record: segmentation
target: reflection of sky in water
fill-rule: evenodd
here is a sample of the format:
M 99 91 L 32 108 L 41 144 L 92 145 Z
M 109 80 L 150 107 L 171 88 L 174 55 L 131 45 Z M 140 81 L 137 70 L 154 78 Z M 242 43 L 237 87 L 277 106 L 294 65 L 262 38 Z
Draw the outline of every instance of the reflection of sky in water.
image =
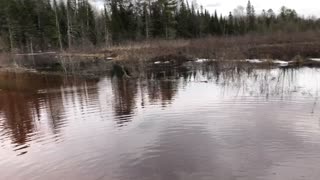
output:
M 320 117 L 318 96 L 320 77 L 320 72 L 316 69 L 305 68 L 294 70 L 254 70 L 250 72 L 241 71 L 234 74 L 220 72 L 206 71 L 200 68 L 197 74 L 174 80 L 164 80 L 160 81 L 155 79 L 143 80 L 136 79 L 126 80 L 103 78 L 99 81 L 60 79 L 53 78 L 55 83 L 51 83 L 50 76 L 43 82 L 41 77 L 32 87 L 25 88 L 35 77 L 18 76 L 14 82 L 23 84 L 11 83 L 4 88 L 10 91 L 0 91 L 0 154 L 2 158 L 0 162 L 0 172 L 4 178 L 15 179 L 127 179 L 131 178 L 138 179 L 144 178 L 155 179 L 199 179 L 208 177 L 231 179 L 239 176 L 245 179 L 276 179 L 296 177 L 304 175 L 311 179 L 318 175 L 314 168 L 320 165 L 319 148 L 319 125 Z M 294 176 L 288 172 L 294 172 Z

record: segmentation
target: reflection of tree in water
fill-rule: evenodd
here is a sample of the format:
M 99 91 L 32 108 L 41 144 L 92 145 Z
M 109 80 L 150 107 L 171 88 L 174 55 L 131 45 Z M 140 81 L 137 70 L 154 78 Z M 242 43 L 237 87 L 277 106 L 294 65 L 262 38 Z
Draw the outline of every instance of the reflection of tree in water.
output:
M 13 144 L 18 147 L 18 150 L 35 136 L 40 131 L 46 131 L 42 125 L 47 123 L 50 128 L 52 134 L 55 134 L 55 138 L 59 138 L 61 129 L 65 120 L 62 116 L 65 114 L 65 108 L 63 105 L 63 92 L 60 91 L 62 86 L 70 86 L 70 81 L 59 76 L 43 76 L 32 74 L 21 74 L 9 73 L 7 74 L 0 74 L 0 88 L 2 89 L 0 92 L 0 108 L 1 122 L 3 129 L 11 140 Z M 72 83 L 76 86 L 80 86 L 82 81 L 76 81 L 72 80 Z M 84 94 L 85 89 L 78 94 Z
M 78 102 L 81 112 L 85 112 L 85 107 L 89 107 L 91 105 L 88 103 L 95 103 L 98 98 L 97 88 L 88 88 L 88 86 L 95 86 L 97 82 L 93 81 L 88 81 L 73 79 L 70 81 L 68 80 L 64 81 L 64 86 L 56 92 L 45 93 L 45 98 L 44 98 L 47 114 L 48 123 L 51 128 L 53 134 L 57 135 L 61 134 L 61 130 L 65 123 L 66 119 L 64 116 L 66 113 L 65 111 L 71 108 L 76 108 Z M 63 101 L 71 97 L 71 106 L 64 107 Z M 50 87 L 47 88 L 50 89 Z
M 155 72 L 149 71 L 146 79 L 139 81 L 136 79 L 118 79 L 116 78 L 112 80 L 113 96 L 113 106 L 116 120 L 120 127 L 132 120 L 137 103 L 138 91 L 141 98 L 141 107 L 145 106 L 145 96 L 152 103 L 159 103 L 164 107 L 173 102 L 178 91 L 182 85 L 195 81 L 206 79 L 211 83 L 211 80 L 219 86 L 222 90 L 242 93 L 245 95 L 263 95 L 267 96 L 275 95 L 277 96 L 294 92 L 297 88 L 297 75 L 301 71 L 292 69 L 257 69 L 219 65 L 215 64 L 206 64 L 190 70 L 186 71 L 185 68 L 180 69 L 165 69 L 165 73 L 160 70 Z M 80 112 L 86 112 L 86 107 L 91 107 L 97 103 L 99 98 L 97 88 L 87 88 L 95 86 L 96 82 L 87 81 L 72 79 L 70 80 L 60 77 L 43 76 L 26 74 L 0 74 L 0 105 L 1 127 L 6 135 L 11 139 L 13 144 L 20 146 L 25 145 L 37 132 L 42 130 L 41 124 L 46 123 L 50 128 L 51 133 L 59 137 L 67 119 L 64 117 L 66 108 L 71 108 L 80 107 Z M 64 103 L 66 100 L 73 105 L 64 108 Z
M 0 73 L 0 79 L 2 83 L 0 85 L 2 90 L 0 93 L 0 110 L 4 116 L 3 121 L 5 130 L 11 135 L 12 142 L 17 145 L 21 145 L 25 144 L 28 140 L 28 135 L 36 131 L 37 127 L 36 122 L 40 120 L 41 116 L 40 114 L 40 110 L 42 106 L 42 102 L 46 99 L 42 93 L 38 93 L 38 90 L 45 89 L 46 85 L 47 77 L 45 76 L 39 76 L 34 74 L 20 73 Z M 51 86 L 56 86 L 62 83 L 61 79 L 55 77 L 52 82 Z
M 179 81 L 177 80 L 171 80 L 173 81 L 167 80 L 155 80 L 151 81 L 148 81 L 148 85 L 147 90 L 148 88 L 148 94 L 149 98 L 152 103 L 157 103 L 155 102 L 161 101 L 162 106 L 164 107 L 168 104 L 171 104 L 174 99 L 174 97 L 176 94 L 178 90 Z
M 269 97 L 272 96 L 279 96 L 288 95 L 294 92 L 298 89 L 297 80 L 297 76 L 300 72 L 296 69 L 256 69 L 252 70 L 242 70 L 230 71 L 222 72 L 222 77 L 219 81 L 219 84 L 223 86 L 225 90 L 229 89 L 233 89 L 237 90 L 239 94 L 245 94 L 263 96 Z
M 50 94 L 46 94 L 45 99 L 46 109 L 48 113 L 47 112 L 47 116 L 48 122 L 53 134 L 58 135 L 60 135 L 60 132 L 63 121 L 62 114 L 63 116 L 65 110 L 62 103 L 62 98 L 61 93 L 48 93 Z
M 152 67 L 148 72 L 147 76 L 149 80 L 148 87 L 148 93 L 152 103 L 161 99 L 163 103 L 164 101 L 170 102 L 173 98 L 179 82 L 182 82 L 184 86 L 191 81 L 200 82 L 213 82 L 220 86 L 225 91 L 230 90 L 234 90 L 239 93 L 253 95 L 262 95 L 267 97 L 275 95 L 277 96 L 291 93 L 296 91 L 297 87 L 297 75 L 303 73 L 301 69 L 296 69 L 276 68 L 266 65 L 254 65 L 241 62 L 232 61 L 230 62 L 222 62 L 214 61 L 209 63 L 184 65 L 180 68 L 171 68 L 164 65 L 157 66 L 157 68 Z
M 188 68 L 182 66 L 180 67 L 171 68 L 166 66 L 152 66 L 147 72 L 147 91 L 149 99 L 151 103 L 155 103 L 159 101 L 161 101 L 162 106 L 164 107 L 168 104 L 171 104 L 178 90 L 178 86 L 180 81 L 180 78 L 184 79 L 188 79 L 189 77 L 193 75 L 193 73 L 187 69 Z
M 268 97 L 274 95 L 278 96 L 281 95 L 289 94 L 297 90 L 297 80 L 298 76 L 304 73 L 303 69 L 283 68 L 277 68 L 266 65 L 256 65 L 248 64 L 241 62 L 221 62 L 213 61 L 215 62 L 210 62 L 199 65 L 195 65 L 188 73 L 183 73 L 187 75 L 183 77 L 183 82 L 187 84 L 190 80 L 198 82 L 214 82 L 218 85 L 224 90 L 235 90 L 239 93 L 254 95 L 262 95 Z
M 161 99 L 163 107 L 164 106 L 166 106 L 166 104 L 171 104 L 171 103 L 174 98 L 174 97 L 176 94 L 178 86 L 178 81 L 161 81 L 160 84 Z
M 120 79 L 116 78 L 112 80 L 112 84 L 114 97 L 114 109 L 116 117 L 117 122 L 119 126 L 123 126 L 126 122 L 130 122 L 132 118 L 134 108 L 136 107 L 136 101 L 138 89 L 137 81 L 132 79 L 131 80 L 125 79 Z
M 33 113 L 31 109 L 35 107 L 29 107 L 38 102 L 32 102 L 30 103 L 29 99 L 22 94 L 22 93 L 11 92 L 4 94 L 2 91 L 0 94 L 0 110 L 2 113 L 4 117 L 5 122 L 4 123 L 4 128 L 5 128 L 10 132 L 13 143 L 18 145 L 22 145 L 26 143 L 28 136 L 28 134 L 33 132 L 35 127 L 33 121 L 34 120 Z

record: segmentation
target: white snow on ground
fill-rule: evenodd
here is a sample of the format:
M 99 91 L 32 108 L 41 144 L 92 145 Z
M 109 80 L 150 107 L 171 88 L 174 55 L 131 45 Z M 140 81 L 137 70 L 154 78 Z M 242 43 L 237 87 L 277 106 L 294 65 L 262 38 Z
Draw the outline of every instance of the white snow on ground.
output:
M 311 62 L 312 61 L 320 62 L 320 58 L 310 58 Z
M 166 61 L 162 62 L 161 61 L 157 61 L 153 63 L 156 64 L 170 64 L 170 61 Z
M 257 63 L 257 64 L 262 63 L 272 63 L 277 65 L 281 67 L 283 67 L 290 66 L 288 65 L 294 61 L 286 61 L 275 59 L 277 60 L 260 59 L 246 59 L 244 60 L 240 60 L 241 61 L 240 62 Z M 216 61 L 216 59 L 210 59 L 198 58 L 193 62 L 200 63 L 204 63 L 210 61 Z M 165 62 L 159 61 L 157 61 L 153 63 L 156 64 L 170 64 L 170 61 L 163 61 Z M 311 60 L 315 61 L 320 62 L 320 58 L 313 58 L 309 60 Z M 233 60 L 235 61 L 239 61 L 239 60 Z M 229 63 L 231 61 L 230 59 Z
M 255 59 L 247 59 L 244 61 L 251 63 L 262 63 L 266 61 L 267 60 Z
M 202 63 L 210 61 L 215 61 L 215 59 L 205 59 L 199 58 L 194 61 L 197 63 Z
M 276 64 L 277 64 L 282 67 L 288 66 L 289 64 L 289 62 L 287 61 L 277 60 L 273 60 L 275 61 L 271 61 Z
M 245 62 L 252 63 L 264 63 L 268 62 L 276 64 L 282 67 L 288 66 L 291 62 L 287 61 L 279 60 L 275 60 L 259 59 L 246 59 Z

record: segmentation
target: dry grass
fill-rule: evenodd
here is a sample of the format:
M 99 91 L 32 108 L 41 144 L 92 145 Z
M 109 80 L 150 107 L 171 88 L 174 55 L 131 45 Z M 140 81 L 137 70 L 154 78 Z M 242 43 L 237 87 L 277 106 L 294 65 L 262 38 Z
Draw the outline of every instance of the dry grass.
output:
M 200 57 L 222 59 L 233 59 L 256 58 L 267 58 L 289 60 L 299 55 L 303 57 L 315 57 L 320 56 L 320 32 L 306 32 L 302 33 L 294 33 L 290 34 L 280 33 L 268 35 L 251 35 L 232 37 L 214 37 L 202 39 L 193 40 L 188 48 L 189 52 L 187 53 Z
M 115 60 L 128 61 L 146 61 L 160 56 L 175 55 L 182 55 L 195 58 L 203 58 L 227 60 L 233 60 L 249 58 L 258 58 L 290 60 L 297 56 L 300 56 L 305 58 L 310 57 L 320 57 L 320 32 L 310 31 L 311 32 L 291 33 L 292 34 L 278 32 L 280 33 L 264 35 L 256 35 L 254 34 L 242 36 L 218 37 L 211 37 L 188 40 L 156 40 L 141 42 L 128 42 L 121 45 L 103 49 L 96 51 L 97 56 L 102 53 L 106 56 L 110 56 L 115 57 Z
M 0 67 L 6 67 L 16 65 L 16 60 L 15 62 L 14 55 L 13 57 L 10 53 L 6 53 L 2 52 L 4 53 L 0 53 Z
M 226 61 L 231 60 L 242 60 L 248 58 L 275 59 L 288 60 L 293 60 L 300 62 L 309 57 L 320 58 L 320 32 L 312 31 L 313 32 L 287 33 L 278 33 L 263 35 L 252 34 L 243 36 L 215 37 L 211 37 L 187 40 L 153 40 L 141 42 L 127 42 L 120 45 L 104 48 L 98 48 L 94 49 L 90 48 L 86 51 L 74 49 L 62 54 L 47 55 L 30 57 L 29 56 L 16 58 L 17 64 L 23 67 L 29 67 L 41 69 L 62 69 L 66 72 L 77 72 L 81 71 L 96 72 L 104 72 L 115 63 L 125 66 L 134 67 L 138 72 L 143 71 L 148 61 L 157 60 L 166 58 L 179 59 L 179 62 L 184 56 L 186 60 L 198 58 L 202 58 L 222 60 Z M 12 61 L 12 57 L 8 54 L 0 53 L 0 66 Z

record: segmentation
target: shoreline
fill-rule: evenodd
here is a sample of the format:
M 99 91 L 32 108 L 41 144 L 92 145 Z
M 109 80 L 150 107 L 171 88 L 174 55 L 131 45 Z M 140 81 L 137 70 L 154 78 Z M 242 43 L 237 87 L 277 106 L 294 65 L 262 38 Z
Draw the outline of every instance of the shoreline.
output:
M 100 76 L 113 71 L 115 66 L 119 66 L 122 72 L 126 71 L 136 75 L 150 66 L 164 66 L 167 68 L 173 68 L 187 62 L 205 63 L 211 61 L 218 63 L 248 64 L 255 67 L 272 66 L 290 67 L 292 68 L 305 66 L 310 67 L 320 67 L 320 36 L 315 36 L 316 31 L 312 33 L 304 32 L 290 34 L 280 33 L 261 35 L 252 35 L 221 37 L 212 37 L 184 40 L 185 39 L 171 40 L 154 40 L 139 42 L 130 42 L 121 45 L 84 50 L 80 49 L 66 50 L 62 52 L 50 51 L 44 52 L 22 53 L 11 54 L 2 52 L 0 55 L 0 70 L 5 69 L 9 71 L 33 71 L 43 73 L 86 76 Z
M 146 61 L 142 63 L 135 62 L 121 61 L 104 61 L 104 69 L 94 69 L 86 68 L 82 70 L 77 70 L 70 72 L 66 72 L 59 69 L 44 69 L 31 67 L 13 66 L 0 66 L 0 72 L 28 73 L 43 74 L 49 75 L 66 76 L 74 76 L 86 78 L 98 78 L 106 75 L 110 75 L 115 74 L 119 77 L 132 78 L 137 78 L 142 74 L 148 71 L 168 70 L 172 70 L 176 68 L 186 67 L 191 68 L 198 65 L 213 65 L 226 66 L 229 68 L 252 68 L 256 69 L 277 68 L 298 68 L 305 67 L 316 68 L 320 68 L 320 58 L 314 58 L 300 59 L 289 61 L 266 59 L 253 59 L 231 60 L 222 60 L 199 58 L 192 58 L 181 55 L 170 55 L 166 56 L 160 56 Z M 96 62 L 88 62 L 88 66 L 92 65 L 96 68 Z

